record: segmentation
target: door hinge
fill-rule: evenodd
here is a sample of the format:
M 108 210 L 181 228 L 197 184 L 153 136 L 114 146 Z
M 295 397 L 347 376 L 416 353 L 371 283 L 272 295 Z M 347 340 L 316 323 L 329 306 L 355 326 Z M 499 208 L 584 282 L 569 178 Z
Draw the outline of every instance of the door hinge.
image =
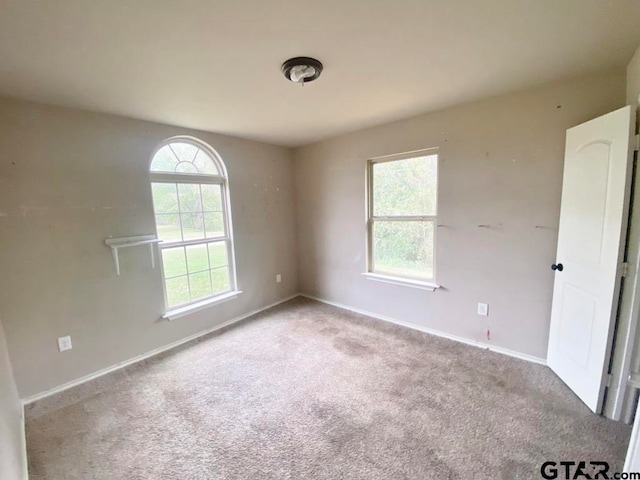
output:
M 621 276 L 626 278 L 629 272 L 629 266 L 628 262 L 623 262 L 621 266 Z

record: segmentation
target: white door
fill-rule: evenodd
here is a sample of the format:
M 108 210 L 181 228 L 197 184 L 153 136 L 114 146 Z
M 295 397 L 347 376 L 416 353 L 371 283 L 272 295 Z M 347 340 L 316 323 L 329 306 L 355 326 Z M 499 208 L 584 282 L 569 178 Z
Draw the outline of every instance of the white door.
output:
M 552 267 L 555 273 L 548 355 L 548 365 L 576 394 L 593 412 L 601 413 L 618 299 L 625 241 L 632 170 L 632 142 L 635 130 L 635 107 L 628 106 L 567 130 L 563 184 L 556 263 Z

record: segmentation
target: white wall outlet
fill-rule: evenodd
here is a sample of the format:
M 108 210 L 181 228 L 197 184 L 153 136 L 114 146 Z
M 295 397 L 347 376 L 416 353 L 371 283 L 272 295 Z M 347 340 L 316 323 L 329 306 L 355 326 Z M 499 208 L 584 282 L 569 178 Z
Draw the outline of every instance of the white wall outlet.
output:
M 484 303 L 478 303 L 477 310 L 477 314 L 481 316 L 487 316 L 489 315 L 488 310 L 489 307 L 488 304 Z
M 73 349 L 72 348 L 71 336 L 67 336 L 58 338 L 58 347 L 60 352 L 62 352 Z
M 277 274 L 276 277 L 276 283 L 281 283 L 282 280 L 281 275 L 282 274 Z

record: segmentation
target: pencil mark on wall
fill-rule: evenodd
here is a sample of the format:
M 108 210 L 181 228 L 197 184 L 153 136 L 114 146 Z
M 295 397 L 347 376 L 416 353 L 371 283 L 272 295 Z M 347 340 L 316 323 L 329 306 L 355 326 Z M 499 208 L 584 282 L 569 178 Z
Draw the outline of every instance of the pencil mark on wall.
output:
M 503 226 L 502 223 L 497 223 L 499 224 L 480 224 L 479 223 L 478 228 L 495 229 L 502 229 Z

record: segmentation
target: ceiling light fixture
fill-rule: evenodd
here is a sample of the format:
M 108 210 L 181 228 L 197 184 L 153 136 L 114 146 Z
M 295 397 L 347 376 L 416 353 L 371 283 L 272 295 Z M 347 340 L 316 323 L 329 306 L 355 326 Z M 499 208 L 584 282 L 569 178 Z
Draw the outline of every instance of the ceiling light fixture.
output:
M 288 60 L 283 63 L 281 68 L 283 73 L 287 79 L 293 82 L 302 85 L 305 83 L 310 82 L 318 78 L 323 70 L 323 66 L 321 62 L 315 59 L 307 57 L 296 57 Z

